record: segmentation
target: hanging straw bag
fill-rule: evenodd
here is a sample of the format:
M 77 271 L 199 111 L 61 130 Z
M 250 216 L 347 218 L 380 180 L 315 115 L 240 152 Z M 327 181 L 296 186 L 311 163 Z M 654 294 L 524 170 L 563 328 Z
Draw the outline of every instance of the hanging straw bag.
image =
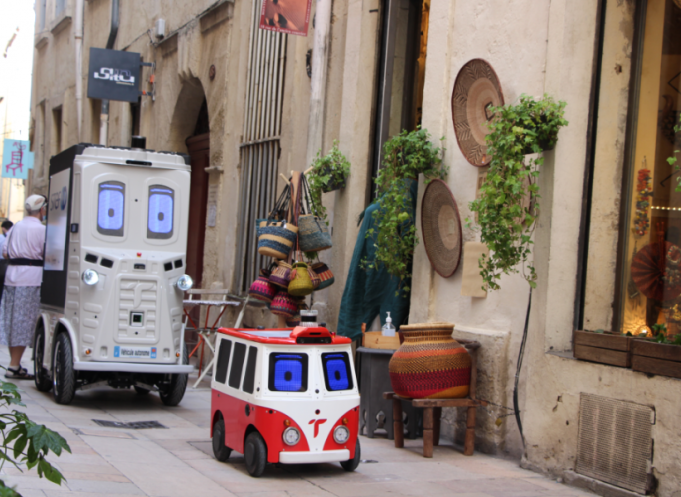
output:
M 296 300 L 285 290 L 279 290 L 273 300 L 270 306 L 270 310 L 273 314 L 285 317 L 285 318 L 290 319 L 298 312 L 298 306 Z
M 314 252 L 328 249 L 332 247 L 332 242 L 326 222 L 311 213 L 315 212 L 314 205 L 310 199 L 309 190 L 309 186 L 304 176 L 301 181 L 305 194 L 307 205 L 308 214 L 302 215 L 298 218 L 298 226 L 299 230 L 298 239 L 300 250 L 307 252 Z
M 284 289 L 288 289 L 288 287 L 290 280 L 290 276 L 292 269 L 291 265 L 285 261 L 281 260 L 277 262 L 277 266 L 272 272 L 269 277 L 270 283 Z
M 263 268 L 260 272 L 260 276 L 251 284 L 249 291 L 249 296 L 254 299 L 269 303 L 270 303 L 275 296 L 278 289 L 269 281 L 270 271 Z
M 288 211 L 288 205 L 290 202 L 290 186 L 287 186 L 277 202 L 274 208 L 270 213 L 265 223 L 261 221 L 256 225 L 256 232 L 258 235 L 258 252 L 260 255 L 272 257 L 276 259 L 286 259 L 291 249 L 297 240 L 298 228 L 295 224 L 285 220 L 275 221 L 281 217 L 283 211 Z
M 317 290 L 321 290 L 330 286 L 335 282 L 335 278 L 329 267 L 325 263 L 321 262 L 317 262 L 311 266 L 311 270 L 320 278 L 321 282 L 317 289 Z
M 311 266 L 308 266 L 308 272 L 310 276 L 314 290 L 318 289 L 321 283 L 321 279 L 317 273 L 316 272 L 312 270 Z
M 288 291 L 291 295 L 301 297 L 311 294 L 315 290 L 309 273 L 307 264 L 303 262 L 297 262 L 292 266 L 293 270 L 291 271 L 290 282 L 288 287 Z

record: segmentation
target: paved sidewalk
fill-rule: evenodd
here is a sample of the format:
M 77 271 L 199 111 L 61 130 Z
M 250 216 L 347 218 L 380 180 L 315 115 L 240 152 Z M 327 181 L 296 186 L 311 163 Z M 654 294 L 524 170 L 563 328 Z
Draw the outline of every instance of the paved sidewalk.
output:
M 67 482 L 60 487 L 38 477 L 35 471 L 22 473 L 5 465 L 3 477 L 8 484 L 17 486 L 24 497 L 155 496 L 161 497 L 214 496 L 272 497 L 287 496 L 390 496 L 525 497 L 550 497 L 589 496 L 593 494 L 560 484 L 518 467 L 518 463 L 476 453 L 472 458 L 449 446 L 435 447 L 433 460 L 421 457 L 421 440 L 405 441 L 405 450 L 394 449 L 392 440 L 361 438 L 362 459 L 372 461 L 361 464 L 355 473 L 347 473 L 337 464 L 286 466 L 269 465 L 261 478 L 255 480 L 246 473 L 242 454 L 233 453 L 226 464 L 213 459 L 209 435 L 210 391 L 206 382 L 197 391 L 189 388 L 180 406 L 173 408 L 164 407 L 157 394 L 141 396 L 130 390 L 98 389 L 77 394 L 71 406 L 60 406 L 54 403 L 51 395 L 38 392 L 32 382 L 20 381 L 19 385 L 31 419 L 59 432 L 69 443 L 73 453 L 49 458 L 65 475 Z M 132 430 L 100 427 L 92 419 L 129 422 L 156 420 L 169 429 Z M 0 351 L 0 364 L 6 364 L 6 351 Z

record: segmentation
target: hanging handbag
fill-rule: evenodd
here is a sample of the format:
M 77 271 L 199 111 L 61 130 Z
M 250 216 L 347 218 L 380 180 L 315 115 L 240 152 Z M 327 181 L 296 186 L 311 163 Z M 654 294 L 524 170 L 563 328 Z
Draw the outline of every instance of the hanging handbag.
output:
M 270 271 L 265 269 L 261 269 L 260 275 L 251 285 L 249 289 L 249 296 L 254 299 L 269 303 L 270 303 L 275 296 L 278 289 L 269 281 Z
M 307 252 L 314 252 L 328 249 L 332 247 L 332 242 L 326 222 L 313 214 L 315 211 L 313 202 L 310 199 L 309 190 L 309 186 L 304 176 L 302 177 L 302 187 L 304 190 L 308 209 L 308 214 L 299 216 L 297 225 L 299 229 L 298 238 L 300 250 Z
M 325 263 L 321 262 L 318 262 L 311 265 L 311 270 L 315 272 L 319 278 L 320 278 L 321 282 L 317 290 L 321 290 L 330 286 L 335 282 L 335 278 L 329 267 Z
M 298 229 L 296 225 L 288 220 L 276 221 L 281 215 L 281 211 L 290 201 L 290 187 L 287 185 L 274 208 L 270 213 L 264 226 L 261 221 L 255 231 L 258 233 L 258 252 L 260 255 L 267 256 L 277 259 L 286 259 L 291 249 L 297 240 Z
M 270 306 L 270 311 L 276 315 L 282 316 L 288 319 L 292 318 L 298 311 L 298 305 L 294 298 L 285 290 L 279 290 L 273 300 Z
M 303 262 L 296 262 L 292 267 L 289 286 L 288 287 L 288 291 L 291 295 L 301 297 L 311 294 L 314 290 L 313 284 L 309 273 L 307 264 Z
M 308 272 L 310 276 L 314 291 L 318 289 L 321 283 L 321 279 L 318 274 L 314 271 L 313 270 L 311 266 L 308 266 Z
M 277 262 L 277 266 L 272 272 L 269 277 L 270 283 L 284 289 L 288 289 L 288 287 L 290 280 L 290 276 L 292 268 L 290 264 L 285 261 L 281 260 Z

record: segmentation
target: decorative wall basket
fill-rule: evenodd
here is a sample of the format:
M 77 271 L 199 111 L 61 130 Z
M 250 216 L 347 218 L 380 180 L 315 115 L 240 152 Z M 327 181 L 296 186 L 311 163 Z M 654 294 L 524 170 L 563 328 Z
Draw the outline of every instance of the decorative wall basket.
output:
M 439 275 L 445 278 L 452 276 L 459 266 L 462 253 L 462 231 L 460 218 L 456 202 L 450 190 L 444 181 L 436 179 L 430 182 L 425 191 L 422 202 L 422 228 L 424 244 L 427 254 L 432 266 Z
M 439 398 L 459 398 L 468 396 L 471 373 L 471 357 L 463 346 L 451 337 L 455 325 L 448 323 L 428 323 L 402 326 L 399 331 L 404 335 L 404 342 L 391 358 L 389 365 L 389 372 L 393 391 L 402 397 L 419 399 L 424 398 L 432 399 Z
M 482 59 L 473 59 L 465 64 L 458 73 L 454 86 L 451 103 L 454 128 L 459 146 L 463 154 L 472 165 L 479 167 L 486 166 L 490 163 L 491 157 L 487 155 L 487 150 L 485 138 L 490 132 L 486 125 L 494 116 L 488 108 L 504 105 L 504 101 L 500 83 L 496 74 L 490 65 Z

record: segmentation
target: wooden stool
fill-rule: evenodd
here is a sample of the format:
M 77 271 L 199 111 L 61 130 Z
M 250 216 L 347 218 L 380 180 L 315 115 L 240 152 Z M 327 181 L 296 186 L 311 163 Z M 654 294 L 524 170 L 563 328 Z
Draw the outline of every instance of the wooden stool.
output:
M 487 405 L 486 401 L 476 399 L 477 371 L 477 362 L 476 351 L 480 346 L 480 342 L 456 339 L 469 350 L 471 358 L 471 378 L 468 397 L 449 399 L 411 399 L 401 397 L 393 392 L 384 392 L 383 397 L 393 401 L 394 442 L 396 448 L 404 448 L 402 414 L 402 401 L 410 402 L 413 407 L 423 408 L 423 457 L 433 458 L 433 445 L 439 445 L 440 427 L 440 422 L 442 407 L 467 407 L 466 432 L 464 446 L 464 455 L 471 456 L 474 452 L 476 413 L 476 408 Z

